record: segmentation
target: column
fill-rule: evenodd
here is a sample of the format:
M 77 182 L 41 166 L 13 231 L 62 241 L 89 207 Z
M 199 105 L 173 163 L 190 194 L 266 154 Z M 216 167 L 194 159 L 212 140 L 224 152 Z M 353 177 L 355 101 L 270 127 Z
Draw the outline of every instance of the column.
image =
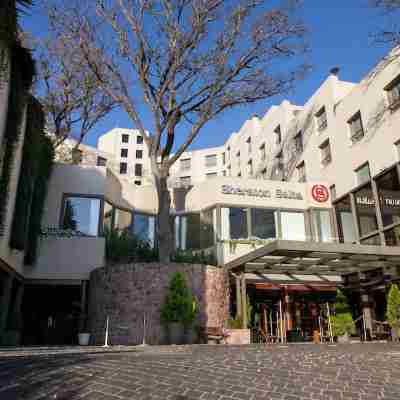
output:
M 0 335 L 6 328 L 7 321 L 10 308 L 11 293 L 12 287 L 13 279 L 9 274 L 4 274 L 4 279 L 3 277 L 2 285 L 0 301 Z
M 241 286 L 242 306 L 242 327 L 243 329 L 247 329 L 248 322 L 247 319 L 247 300 L 246 285 L 245 274 L 244 271 L 241 277 Z
M 236 290 L 236 316 L 241 318 L 243 309 L 242 311 L 241 286 L 241 280 L 239 276 L 237 275 L 235 276 Z
M 371 339 L 372 335 L 373 321 L 373 314 L 371 296 L 367 293 L 362 291 L 361 296 L 361 307 L 364 319 L 365 319 L 364 325 L 366 329 L 366 332 L 367 340 Z M 362 335 L 365 335 L 364 331 Z

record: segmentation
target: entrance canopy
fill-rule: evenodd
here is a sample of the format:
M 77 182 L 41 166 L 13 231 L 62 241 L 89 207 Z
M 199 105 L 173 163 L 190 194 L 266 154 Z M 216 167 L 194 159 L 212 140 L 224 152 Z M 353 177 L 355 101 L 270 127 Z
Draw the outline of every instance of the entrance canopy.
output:
M 324 243 L 281 240 L 276 240 L 247 254 L 227 263 L 223 266 L 229 271 L 256 274 L 283 274 L 291 276 L 298 274 L 303 275 L 314 275 L 322 277 L 339 276 L 381 268 L 400 266 L 400 247 L 375 246 L 352 244 Z

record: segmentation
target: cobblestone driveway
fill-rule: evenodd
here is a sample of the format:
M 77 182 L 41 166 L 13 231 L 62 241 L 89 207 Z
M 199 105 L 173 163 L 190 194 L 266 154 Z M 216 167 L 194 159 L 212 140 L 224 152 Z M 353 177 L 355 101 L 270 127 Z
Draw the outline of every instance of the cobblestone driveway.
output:
M 156 399 L 187 400 L 191 399 L 234 400 L 282 399 L 287 400 L 312 399 L 349 399 L 372 400 L 382 399 L 400 400 L 400 346 L 381 344 L 355 344 L 332 346 L 323 345 L 257 346 L 240 347 L 208 346 L 172 350 L 155 348 L 143 352 L 119 353 L 13 357 L 4 357 L 0 351 L 0 400 L 29 399 L 46 399 L 69 400 L 81 398 L 87 400 Z

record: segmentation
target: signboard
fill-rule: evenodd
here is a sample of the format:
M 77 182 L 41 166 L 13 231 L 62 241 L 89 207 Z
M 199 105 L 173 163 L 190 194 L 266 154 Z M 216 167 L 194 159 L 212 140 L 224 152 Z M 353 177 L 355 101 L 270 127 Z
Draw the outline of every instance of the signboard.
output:
M 264 198 L 287 199 L 298 200 L 303 200 L 303 197 L 301 193 L 296 191 L 279 189 L 271 190 L 241 188 L 240 186 L 226 185 L 222 185 L 221 190 L 221 194 L 231 195 L 244 196 Z
M 311 190 L 312 197 L 316 202 L 321 203 L 328 201 L 329 197 L 329 191 L 326 186 L 319 184 L 317 184 L 313 186 Z

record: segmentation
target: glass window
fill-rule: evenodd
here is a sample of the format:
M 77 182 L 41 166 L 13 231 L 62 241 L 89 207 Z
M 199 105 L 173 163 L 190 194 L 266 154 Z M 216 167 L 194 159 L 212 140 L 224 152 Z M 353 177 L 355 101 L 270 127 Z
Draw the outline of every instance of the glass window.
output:
M 361 240 L 360 243 L 363 245 L 381 245 L 381 240 L 379 234 L 372 236 L 366 239 Z
M 107 162 L 107 159 L 103 157 L 99 156 L 97 158 L 97 166 L 106 166 Z
M 303 135 L 302 131 L 300 131 L 295 135 L 294 140 L 295 145 L 296 153 L 300 153 L 303 152 Z
M 223 239 L 247 239 L 248 237 L 247 213 L 247 209 L 241 208 L 222 208 L 222 235 L 221 235 Z
M 327 116 L 325 107 L 324 106 L 316 113 L 317 127 L 318 131 L 323 131 L 327 126 Z
M 100 210 L 101 200 L 96 198 L 78 197 L 71 197 L 73 196 L 65 198 L 63 210 L 62 229 L 69 229 L 80 233 L 84 235 L 93 236 L 97 236 L 99 232 L 99 228 Z
M 359 185 L 360 185 L 370 180 L 370 172 L 369 163 L 367 162 L 360 167 L 355 170 L 356 176 L 356 184 Z
M 298 182 L 306 182 L 306 170 L 304 161 L 303 161 L 295 168 L 297 168 L 298 176 Z
M 276 232 L 277 220 L 277 213 L 275 210 L 261 209 L 251 209 L 251 236 L 262 239 L 275 239 L 277 236 Z
M 121 162 L 120 165 L 120 174 L 126 174 L 127 172 L 127 163 L 125 162 Z
M 378 188 L 383 225 L 386 226 L 391 224 L 400 222 L 400 184 L 396 168 L 394 168 L 389 171 L 383 175 L 379 177 L 376 181 Z
M 191 166 L 191 160 L 189 157 L 188 159 L 184 159 L 180 160 L 180 169 L 181 171 L 190 170 Z
M 266 158 L 266 154 L 265 143 L 263 143 L 260 147 L 260 158 L 263 162 Z
M 135 176 L 142 176 L 143 171 L 142 164 L 135 164 Z
M 304 213 L 300 212 L 281 212 L 281 221 L 282 239 L 287 240 L 291 240 L 304 241 L 306 240 L 305 225 Z
M 134 213 L 134 234 L 138 236 L 141 239 L 148 242 L 152 248 L 154 246 L 155 228 L 155 217 L 153 216 L 142 214 L 138 214 Z
M 353 144 L 354 143 L 358 141 L 364 136 L 364 132 L 361 115 L 360 111 L 359 111 L 348 120 L 348 122 L 350 129 L 351 140 Z
M 143 157 L 143 150 L 136 150 L 136 159 L 142 159 Z
M 214 237 L 215 239 L 214 230 L 214 226 L 216 214 L 216 209 L 211 209 L 213 210 L 208 210 L 203 212 L 201 218 L 201 231 L 200 235 L 201 243 L 201 248 L 207 248 L 213 246 L 215 242 Z
M 120 155 L 123 159 L 124 158 L 128 157 L 128 149 L 121 149 Z
M 212 167 L 217 165 L 217 155 L 215 154 L 211 155 L 206 155 L 205 158 L 205 166 L 208 167 Z
M 392 110 L 398 107 L 400 102 L 400 75 L 399 75 L 388 85 L 384 88 L 387 92 L 388 97 L 389 101 L 389 106 Z
M 127 134 L 122 134 L 122 139 L 121 137 L 122 143 L 129 143 L 129 135 Z
M 187 215 L 180 217 L 180 247 L 182 250 L 193 249 L 200 249 L 200 214 L 187 214 Z
M 337 219 L 338 227 L 339 239 L 341 243 L 354 243 L 356 240 L 356 234 L 354 225 L 353 220 L 353 216 L 351 208 L 350 197 L 348 196 L 335 204 L 335 208 Z
M 324 166 L 330 163 L 332 159 L 331 156 L 331 149 L 329 140 L 326 140 L 325 142 L 321 144 L 320 148 L 321 158 L 321 162 L 323 166 Z
M 386 244 L 388 246 L 400 246 L 400 226 L 397 226 L 392 229 L 388 230 L 384 232 Z
M 249 137 L 246 142 L 247 142 L 248 152 L 250 154 L 252 150 L 251 137 Z
M 104 229 L 106 229 L 110 230 L 112 227 L 113 208 L 111 204 L 106 201 L 104 201 L 103 218 L 103 225 Z
M 281 129 L 280 125 L 279 125 L 275 128 L 274 133 L 275 131 L 276 140 L 276 144 L 280 144 L 282 140 Z
M 336 199 L 336 187 L 335 185 L 331 185 L 330 187 L 330 191 L 331 199 L 334 200 Z
M 141 136 L 137 136 L 137 144 L 143 144 L 143 137 Z
M 116 208 L 115 211 L 114 228 L 118 230 L 126 230 L 130 229 L 132 220 L 132 213 L 127 211 Z
M 318 242 L 332 242 L 331 225 L 330 212 L 327 210 L 312 210 L 312 218 L 313 228 L 315 235 L 314 240 Z
M 375 203 L 372 190 L 371 184 L 367 184 L 366 186 L 354 193 L 357 213 L 358 222 L 359 226 L 360 236 L 363 236 L 378 229 Z

